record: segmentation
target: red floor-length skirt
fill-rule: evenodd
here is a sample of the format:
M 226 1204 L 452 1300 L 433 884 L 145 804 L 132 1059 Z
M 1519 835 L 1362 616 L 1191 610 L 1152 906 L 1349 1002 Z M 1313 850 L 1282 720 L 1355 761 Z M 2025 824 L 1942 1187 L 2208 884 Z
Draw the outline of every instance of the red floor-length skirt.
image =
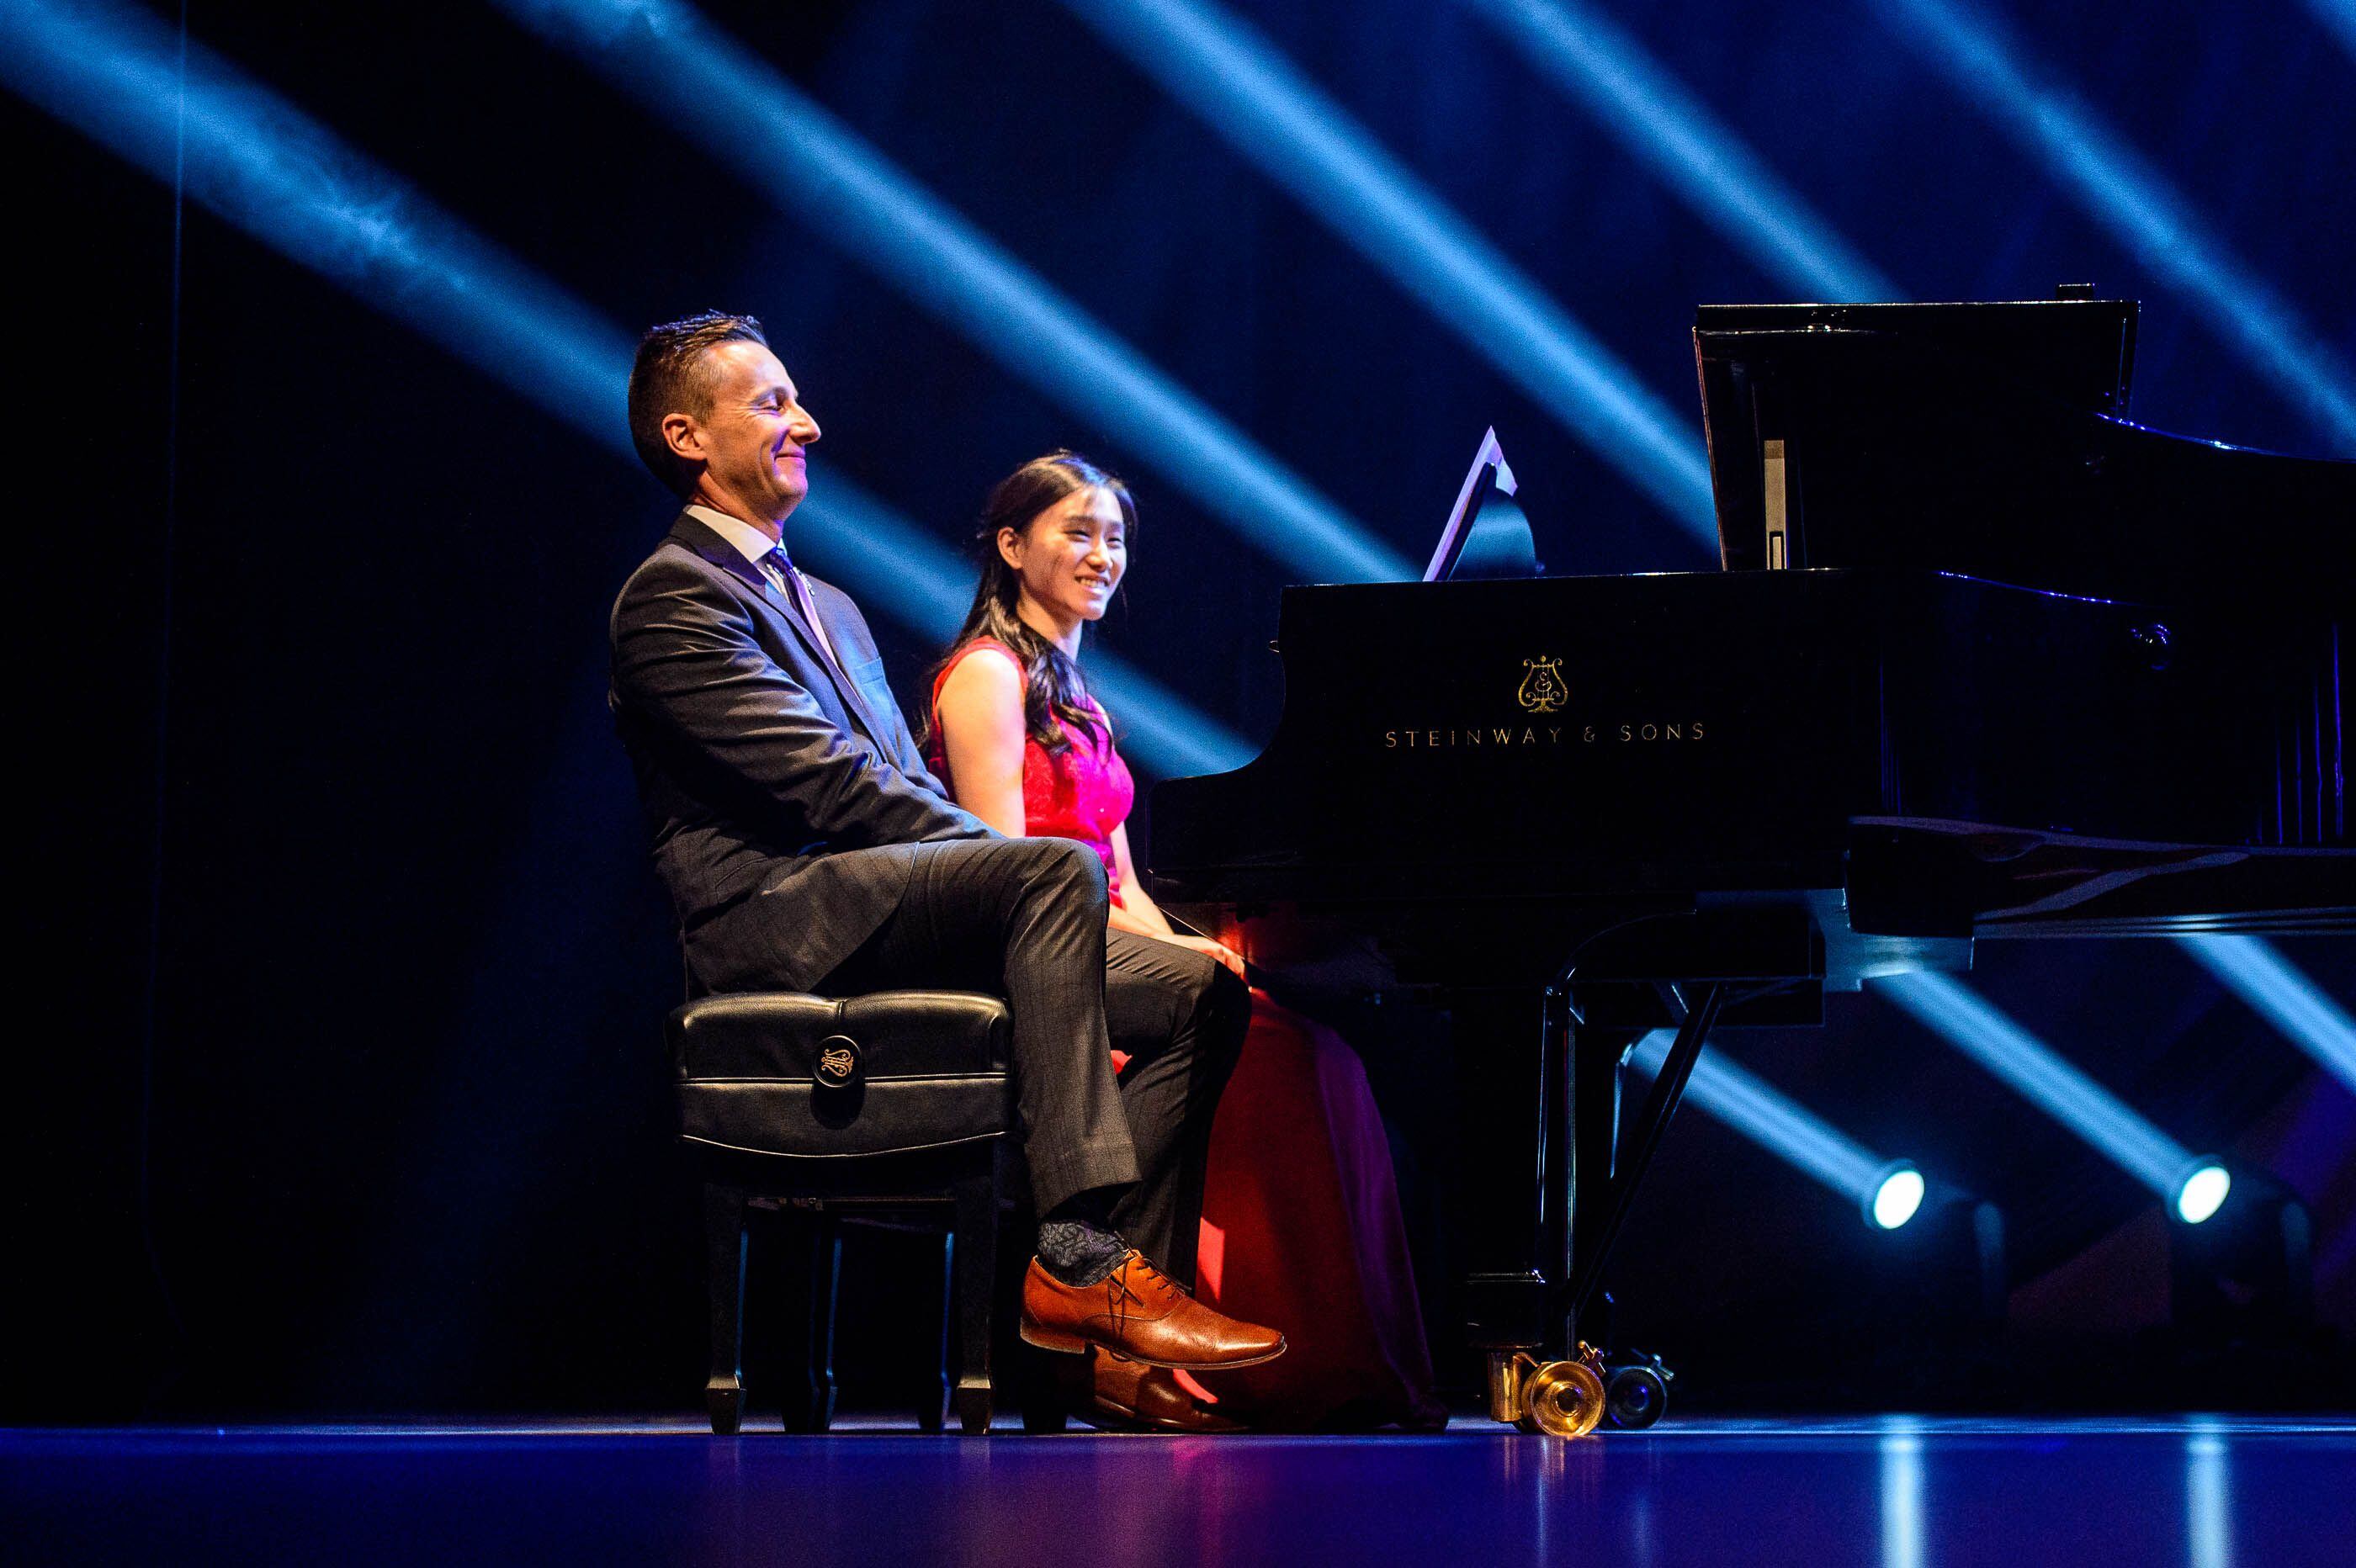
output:
M 1358 1056 L 1333 1031 L 1254 991 L 1252 1023 L 1237 1068 L 1217 1110 L 1208 1158 L 1198 1264 L 1197 1296 L 1226 1314 L 1283 1330 L 1290 1343 L 1286 1353 L 1261 1366 L 1198 1377 L 1223 1412 L 1265 1430 L 1442 1426 L 1448 1413 L 1433 1392 L 1433 1377 L 1385 1132 Z

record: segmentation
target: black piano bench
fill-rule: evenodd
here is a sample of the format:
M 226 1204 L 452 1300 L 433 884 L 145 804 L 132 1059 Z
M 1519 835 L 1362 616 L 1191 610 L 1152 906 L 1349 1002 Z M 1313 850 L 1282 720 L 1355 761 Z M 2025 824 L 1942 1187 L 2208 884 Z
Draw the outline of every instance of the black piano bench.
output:
M 949 1343 L 957 1344 L 954 1405 L 965 1433 L 987 1432 L 991 1415 L 991 1327 L 1000 1200 L 1016 1162 L 1008 1136 L 1014 1124 L 1007 1009 L 996 997 L 956 991 L 898 991 L 838 1000 L 787 993 L 714 996 L 681 1006 L 667 1022 L 683 1138 L 701 1167 L 709 1270 L 711 1336 L 707 1406 L 715 1434 L 736 1434 L 744 1413 L 742 1353 L 749 1208 L 778 1206 L 802 1226 L 811 1262 L 805 1387 L 784 1401 L 787 1430 L 825 1432 L 833 1414 L 832 1338 L 840 1221 L 847 1217 L 946 1230 L 940 1392 L 919 1407 L 919 1423 L 929 1432 L 943 1427 L 951 1394 Z

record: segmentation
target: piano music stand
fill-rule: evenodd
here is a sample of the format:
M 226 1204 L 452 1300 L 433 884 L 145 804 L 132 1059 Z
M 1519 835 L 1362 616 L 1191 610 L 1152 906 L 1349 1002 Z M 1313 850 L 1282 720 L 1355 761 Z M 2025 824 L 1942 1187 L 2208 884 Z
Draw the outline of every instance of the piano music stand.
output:
M 1526 517 L 1513 499 L 1518 487 L 1493 426 L 1486 431 L 1424 575 L 1426 582 L 1456 580 L 1537 577 L 1542 572 Z

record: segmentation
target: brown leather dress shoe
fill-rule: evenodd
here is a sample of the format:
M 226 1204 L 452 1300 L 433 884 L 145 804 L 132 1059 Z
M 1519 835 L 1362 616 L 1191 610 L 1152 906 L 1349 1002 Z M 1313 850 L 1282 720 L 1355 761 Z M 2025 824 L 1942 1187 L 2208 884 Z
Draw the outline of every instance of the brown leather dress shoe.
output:
M 1232 1434 L 1246 1430 L 1241 1424 L 1222 1415 L 1182 1387 L 1173 1371 L 1150 1367 L 1099 1349 L 1093 1353 L 1093 1393 L 1090 1409 L 1081 1413 L 1097 1424 L 1188 1434 Z
M 1019 1333 L 1024 1341 L 1050 1352 L 1081 1353 L 1093 1344 L 1151 1367 L 1200 1369 L 1248 1366 L 1269 1360 L 1287 1348 L 1283 1335 L 1274 1330 L 1230 1318 L 1199 1303 L 1131 1248 L 1108 1277 L 1087 1286 L 1070 1286 L 1053 1277 L 1034 1256 L 1025 1278 Z

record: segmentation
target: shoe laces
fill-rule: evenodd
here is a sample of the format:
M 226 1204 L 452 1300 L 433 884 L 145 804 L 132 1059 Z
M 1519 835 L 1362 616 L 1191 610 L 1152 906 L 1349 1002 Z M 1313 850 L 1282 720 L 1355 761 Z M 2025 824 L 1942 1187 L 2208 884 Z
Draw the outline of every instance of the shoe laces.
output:
M 1130 1303 L 1133 1302 L 1141 1307 L 1145 1303 L 1128 1284 L 1125 1278 L 1126 1269 L 1116 1268 L 1104 1281 L 1107 1294 L 1107 1312 L 1118 1329 L 1126 1328 Z
M 1128 1276 L 1132 1270 L 1125 1264 L 1107 1275 L 1104 1283 L 1107 1290 L 1107 1311 L 1117 1326 L 1125 1328 L 1131 1302 L 1141 1309 L 1146 1307 L 1146 1300 L 1130 1285 Z M 1139 1268 L 1164 1296 L 1173 1294 L 1184 1294 L 1182 1288 L 1144 1260 L 1141 1254 L 1137 1260 Z

